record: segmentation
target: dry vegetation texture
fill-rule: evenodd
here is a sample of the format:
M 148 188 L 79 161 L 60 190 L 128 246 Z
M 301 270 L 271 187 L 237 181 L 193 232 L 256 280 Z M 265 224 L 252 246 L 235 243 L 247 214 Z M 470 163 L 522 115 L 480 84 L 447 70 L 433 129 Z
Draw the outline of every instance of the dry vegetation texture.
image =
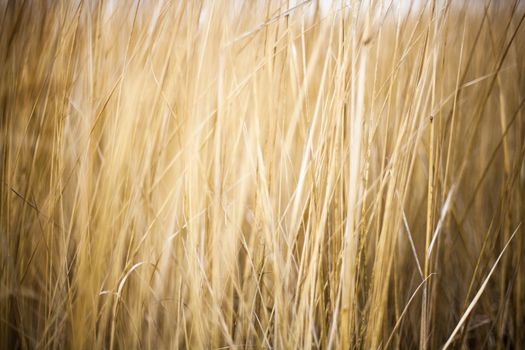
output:
M 429 1 L 411 5 L 403 1 L 336 1 L 332 3 L 272 1 L 192 1 L 2 0 L 0 4 L 0 136 L 1 146 L 0 235 L 0 347 L 28 349 L 306 348 L 368 349 L 403 348 L 523 348 L 525 341 L 524 225 L 525 209 L 525 6 L 518 1 Z

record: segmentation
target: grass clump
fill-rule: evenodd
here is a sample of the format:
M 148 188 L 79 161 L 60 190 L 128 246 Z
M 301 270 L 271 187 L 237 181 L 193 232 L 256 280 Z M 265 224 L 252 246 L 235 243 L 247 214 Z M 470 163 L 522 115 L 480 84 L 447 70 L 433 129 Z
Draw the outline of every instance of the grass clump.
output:
M 77 0 L 71 1 L 2 1 L 0 33 L 0 144 L 2 185 L 0 191 L 0 348 L 87 348 L 283 348 L 520 348 L 525 346 L 523 220 L 525 212 L 525 60 L 525 8 L 520 1 L 436 1 L 407 3 L 399 1 L 116 1 Z

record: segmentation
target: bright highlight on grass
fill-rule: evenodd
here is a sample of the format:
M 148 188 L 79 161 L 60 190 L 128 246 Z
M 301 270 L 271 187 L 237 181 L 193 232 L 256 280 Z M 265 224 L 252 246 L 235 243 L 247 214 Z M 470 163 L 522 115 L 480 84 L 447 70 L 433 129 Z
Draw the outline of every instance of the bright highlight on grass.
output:
M 413 349 L 519 349 L 525 347 L 524 225 L 525 207 L 525 7 L 522 0 L 337 1 L 234 1 L 114 0 L 0 1 L 0 174 L 0 349 L 253 349 Z

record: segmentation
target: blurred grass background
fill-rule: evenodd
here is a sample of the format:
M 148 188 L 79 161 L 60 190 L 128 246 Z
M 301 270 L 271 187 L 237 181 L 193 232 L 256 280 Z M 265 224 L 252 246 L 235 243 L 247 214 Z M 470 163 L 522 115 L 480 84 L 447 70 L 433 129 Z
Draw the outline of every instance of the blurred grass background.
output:
M 258 348 L 481 348 L 518 349 L 524 346 L 523 224 L 525 199 L 525 59 L 524 5 L 522 1 L 333 1 L 105 1 L 101 0 L 5 1 L 0 1 L 0 141 L 1 166 L 0 213 L 0 347 L 5 349 Z

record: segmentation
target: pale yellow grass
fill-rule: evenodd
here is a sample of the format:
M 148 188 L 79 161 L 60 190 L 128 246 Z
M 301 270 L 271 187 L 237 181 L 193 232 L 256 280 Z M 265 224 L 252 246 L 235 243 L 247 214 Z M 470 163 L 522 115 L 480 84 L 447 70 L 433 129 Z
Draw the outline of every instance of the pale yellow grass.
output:
M 291 349 L 327 348 L 352 349 L 520 348 L 525 346 L 523 220 L 525 216 L 525 52 L 524 5 L 518 1 L 420 1 L 410 5 L 400 1 L 291 2 L 287 1 L 12 1 L 2 0 L 0 8 L 0 152 L 1 156 L 0 225 L 0 347 L 5 349 L 262 348 Z

